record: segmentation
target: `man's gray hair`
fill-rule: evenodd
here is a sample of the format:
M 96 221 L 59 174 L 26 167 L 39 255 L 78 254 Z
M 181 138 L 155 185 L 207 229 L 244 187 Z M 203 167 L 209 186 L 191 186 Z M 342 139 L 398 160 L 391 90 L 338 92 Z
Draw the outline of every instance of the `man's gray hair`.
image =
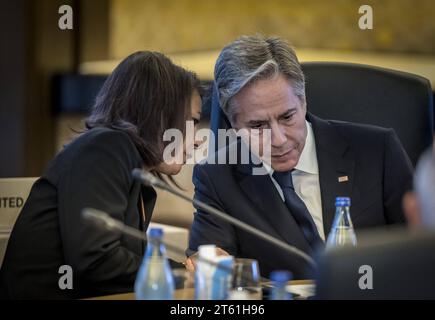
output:
M 264 37 L 260 35 L 253 36 L 243 36 L 237 39 L 225 47 L 220 54 L 217 60 L 214 71 L 215 85 L 218 93 L 220 105 L 232 124 L 235 119 L 236 111 L 232 102 L 232 98 L 246 86 L 257 80 L 266 79 L 278 74 L 282 74 L 287 77 L 292 84 L 295 94 L 305 106 L 305 81 L 303 73 L 295 52 L 291 46 L 282 39 L 275 37 Z
M 414 181 L 414 188 L 419 202 L 422 225 L 425 228 L 435 229 L 435 153 L 433 147 L 431 149 L 426 151 L 421 157 L 417 165 Z

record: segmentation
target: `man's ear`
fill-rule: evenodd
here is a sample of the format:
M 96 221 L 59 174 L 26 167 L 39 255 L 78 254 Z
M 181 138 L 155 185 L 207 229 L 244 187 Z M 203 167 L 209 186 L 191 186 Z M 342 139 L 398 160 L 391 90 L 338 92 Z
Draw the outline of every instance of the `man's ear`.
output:
M 407 222 L 409 227 L 413 228 L 417 228 L 421 226 L 421 220 L 420 209 L 419 205 L 418 200 L 414 192 L 410 191 L 409 191 L 404 194 L 402 202 L 403 208 Z
M 306 111 L 307 109 L 306 97 L 302 97 L 304 98 L 300 98 L 301 104 L 303 109 Z

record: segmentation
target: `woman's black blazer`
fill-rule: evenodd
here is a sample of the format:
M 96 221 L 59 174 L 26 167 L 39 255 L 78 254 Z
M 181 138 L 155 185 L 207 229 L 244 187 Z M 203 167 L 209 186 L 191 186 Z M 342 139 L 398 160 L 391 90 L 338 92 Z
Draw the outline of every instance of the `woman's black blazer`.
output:
M 87 207 L 99 209 L 130 226 L 145 231 L 150 221 L 156 198 L 156 193 L 153 188 L 143 187 L 132 178 L 131 170 L 142 166 L 142 158 L 128 134 L 121 131 L 104 128 L 94 128 L 84 133 L 63 149 L 51 162 L 43 175 L 33 185 L 30 195 L 14 225 L 0 273 L 0 294 L 5 298 L 43 298 L 78 298 L 132 291 L 136 275 L 146 243 L 118 233 L 105 230 L 87 222 L 81 216 L 82 210 Z M 142 192 L 145 210 L 145 220 L 140 209 L 140 196 Z M 66 270 L 72 270 L 72 289 L 64 287 L 70 283 Z

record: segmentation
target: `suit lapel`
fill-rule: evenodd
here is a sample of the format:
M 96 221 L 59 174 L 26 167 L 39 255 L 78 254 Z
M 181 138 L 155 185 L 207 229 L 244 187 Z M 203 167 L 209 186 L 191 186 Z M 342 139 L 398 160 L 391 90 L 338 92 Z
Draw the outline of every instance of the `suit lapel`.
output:
M 251 170 L 255 167 L 251 164 L 238 164 L 237 169 L 239 176 L 239 185 L 243 191 L 258 210 L 255 211 L 262 215 L 262 218 L 266 220 L 287 243 L 294 245 L 307 252 L 311 250 L 309 245 L 293 217 L 288 210 L 284 202 L 283 202 L 268 173 L 261 175 L 253 175 Z
M 328 236 L 335 214 L 335 198 L 338 196 L 345 196 L 350 197 L 352 192 L 354 177 L 355 158 L 347 142 L 328 121 L 325 121 L 310 114 L 307 114 L 307 119 L 311 122 L 315 138 L 316 149 L 319 171 L 319 178 L 321 194 L 323 222 L 324 229 L 326 238 Z
M 157 195 L 155 191 L 152 187 L 144 186 L 138 181 L 135 181 L 133 185 L 132 190 L 130 194 L 130 198 L 129 203 L 137 203 L 137 209 L 139 213 L 140 221 L 140 225 L 143 231 L 146 231 L 151 220 L 153 211 L 155 204 Z M 145 221 L 142 215 L 142 210 L 141 197 L 142 197 L 144 209 Z
M 141 192 L 143 199 L 145 215 L 144 228 L 146 231 L 151 221 L 152 215 L 154 208 L 157 196 L 156 192 L 153 187 L 146 186 L 142 186 L 141 191 Z

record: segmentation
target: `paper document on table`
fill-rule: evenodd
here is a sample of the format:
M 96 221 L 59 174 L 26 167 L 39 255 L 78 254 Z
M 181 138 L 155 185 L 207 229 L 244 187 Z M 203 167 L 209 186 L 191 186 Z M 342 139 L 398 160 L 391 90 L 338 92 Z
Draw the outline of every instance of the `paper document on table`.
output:
M 295 284 L 293 285 L 288 285 L 286 288 L 287 291 L 290 292 L 295 295 L 299 297 L 298 298 L 302 299 L 311 297 L 315 295 L 315 285 L 313 284 Z

